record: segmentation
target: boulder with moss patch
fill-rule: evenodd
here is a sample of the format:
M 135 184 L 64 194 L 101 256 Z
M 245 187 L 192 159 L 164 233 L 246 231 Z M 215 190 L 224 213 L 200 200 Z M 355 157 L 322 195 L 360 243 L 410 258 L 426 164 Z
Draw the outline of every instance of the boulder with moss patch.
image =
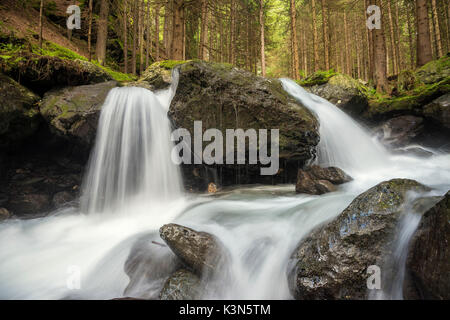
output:
M 107 95 L 111 89 L 117 86 L 115 80 L 98 84 L 72 87 L 67 87 L 63 89 L 53 90 L 45 94 L 40 106 L 40 110 L 42 115 L 49 125 L 51 130 L 57 135 L 66 139 L 70 140 L 75 144 L 80 145 L 84 150 L 89 151 L 92 146 L 95 139 L 100 112 Z
M 445 128 L 450 129 L 450 93 L 448 93 L 436 99 L 429 104 L 425 106 L 423 112 L 426 117 L 430 118 L 441 126 Z
M 416 71 L 416 75 L 419 80 L 423 83 L 427 84 L 431 84 L 439 82 L 449 77 L 450 77 L 450 54 L 445 56 L 440 59 L 431 61 Z
M 37 107 L 37 103 L 40 98 L 22 86 L 12 79 L 0 73 L 0 148 L 9 147 L 22 141 L 33 134 L 37 130 L 40 120 L 39 111 Z
M 298 299 L 366 299 L 368 294 L 367 285 L 367 268 L 372 265 L 382 265 L 386 258 L 390 256 L 397 226 L 403 212 L 403 206 L 408 198 L 407 193 L 411 191 L 422 192 L 429 189 L 415 181 L 403 179 L 395 179 L 381 183 L 358 196 L 335 220 L 314 230 L 309 236 L 300 241 L 290 260 L 288 273 L 289 285 L 293 296 Z
M 158 90 L 167 88 L 171 84 L 172 80 L 172 72 L 173 68 L 186 62 L 187 61 L 167 60 L 154 63 L 148 68 L 145 71 L 139 80 L 140 86 L 146 87 L 146 84 L 150 86 L 149 88 L 153 90 Z
M 365 92 L 368 90 L 358 81 L 346 75 L 340 74 L 332 73 L 327 77 L 319 78 L 323 81 L 313 81 L 313 75 L 311 80 L 306 80 L 300 83 L 303 86 L 310 92 L 327 100 L 334 104 L 347 113 L 353 116 L 357 116 L 366 111 L 368 104 L 368 100 Z

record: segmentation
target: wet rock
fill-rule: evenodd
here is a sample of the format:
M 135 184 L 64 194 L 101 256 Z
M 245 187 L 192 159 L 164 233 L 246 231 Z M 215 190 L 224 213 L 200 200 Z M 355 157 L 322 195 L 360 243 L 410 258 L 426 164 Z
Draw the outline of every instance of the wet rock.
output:
M 354 180 L 342 170 L 336 167 L 331 167 L 323 168 L 317 165 L 313 165 L 306 170 L 314 179 L 321 180 L 327 180 L 333 184 L 338 185 L 346 183 Z
M 166 281 L 175 271 L 181 267 L 181 263 L 172 251 L 168 247 L 157 242 L 160 235 L 156 232 L 139 237 L 133 245 L 125 264 L 124 269 L 130 281 L 123 295 L 128 296 L 145 299 L 158 299 L 161 291 Z
M 212 194 L 213 193 L 217 193 L 217 187 L 214 183 L 210 183 L 208 186 L 208 193 Z
M 52 205 L 56 208 L 60 207 L 75 200 L 75 198 L 74 194 L 67 191 L 61 191 L 63 192 L 59 192 L 54 195 L 52 201 Z
M 299 169 L 297 177 L 296 190 L 297 193 L 301 193 L 315 195 L 319 195 L 327 193 L 336 191 L 338 189 L 334 186 L 349 182 L 353 179 L 342 170 L 335 167 L 322 168 L 314 165 L 304 170 L 303 169 Z
M 300 242 L 291 257 L 288 270 L 288 279 L 291 292 L 296 299 L 366 299 L 368 294 L 367 285 L 367 268 L 372 265 L 382 266 L 385 258 L 390 255 L 392 243 L 399 219 L 402 215 L 402 206 L 407 199 L 407 193 L 410 191 L 421 192 L 429 189 L 415 181 L 402 179 L 396 179 L 381 183 L 360 195 L 333 221 L 316 229 L 308 236 Z
M 312 93 L 321 97 L 329 101 L 347 113 L 353 116 L 357 116 L 364 112 L 368 107 L 368 99 L 361 89 L 362 85 L 357 81 L 345 75 L 337 74 L 333 76 L 325 83 L 306 87 L 306 89 Z
M 4 208 L 0 208 L 0 222 L 6 220 L 10 218 L 11 216 L 10 212 L 6 209 Z
M 382 125 L 375 130 L 375 133 L 383 144 L 394 148 L 398 147 L 402 147 L 407 145 L 415 141 L 418 137 L 424 133 L 424 122 L 423 118 L 409 115 L 392 118 L 387 121 Z
M 432 102 L 424 107 L 423 111 L 424 115 L 432 119 L 441 126 L 445 128 L 450 129 L 450 93 L 448 93 L 436 99 Z
M 51 207 L 50 195 L 43 193 L 28 193 L 22 194 L 12 195 L 8 203 L 8 209 L 12 211 L 16 215 L 32 215 L 38 213 L 42 213 L 49 210 Z
M 39 97 L 10 78 L 0 73 L 0 148 L 16 146 L 32 135 L 36 132 L 41 121 L 36 103 L 39 101 Z
M 202 291 L 201 288 L 201 279 L 194 273 L 185 269 L 180 269 L 174 273 L 169 277 L 165 283 L 163 288 L 160 294 L 160 300 L 195 300 L 199 298 Z
M 53 133 L 71 143 L 80 145 L 86 150 L 90 150 L 94 142 L 96 135 L 97 127 L 101 109 L 107 95 L 111 89 L 117 86 L 116 81 L 110 81 L 99 84 L 71 87 L 51 91 L 45 94 L 44 98 L 40 106 L 41 113 L 49 125 Z
M 424 214 L 417 230 L 414 235 L 410 245 L 406 268 L 409 274 L 410 283 L 409 290 L 405 290 L 405 298 L 410 299 L 425 299 L 450 300 L 450 191 L 442 200 Z
M 217 237 L 211 234 L 204 232 L 198 232 L 192 229 L 182 226 L 174 224 L 168 224 L 160 228 L 160 236 L 181 261 L 190 269 L 196 273 L 207 276 L 221 271 L 227 261 L 229 253 Z

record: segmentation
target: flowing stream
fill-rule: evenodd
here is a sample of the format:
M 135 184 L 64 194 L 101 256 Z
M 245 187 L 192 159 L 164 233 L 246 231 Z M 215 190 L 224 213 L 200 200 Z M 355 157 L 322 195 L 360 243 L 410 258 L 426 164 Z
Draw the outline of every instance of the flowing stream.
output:
M 203 298 L 236 299 L 290 299 L 286 276 L 288 258 L 298 242 L 315 227 L 334 218 L 360 193 L 382 181 L 393 178 L 411 178 L 435 188 L 435 193 L 442 196 L 450 187 L 450 154 L 436 154 L 429 159 L 392 155 L 373 139 L 366 130 L 329 102 L 307 92 L 290 80 L 282 80 L 285 90 L 316 114 L 321 124 L 318 162 L 323 165 L 335 165 L 342 168 L 354 177 L 354 181 L 340 187 L 337 192 L 320 196 L 295 195 L 293 185 L 273 186 L 244 186 L 227 189 L 215 195 L 186 195 L 181 192 L 182 181 L 179 170 L 170 160 L 172 145 L 167 112 L 176 89 L 176 83 L 169 89 L 156 93 L 140 88 L 119 88 L 111 91 L 102 110 L 97 141 L 90 160 L 81 201 L 81 208 L 67 208 L 59 210 L 47 217 L 33 220 L 12 220 L 0 225 L 0 299 L 108 299 L 122 297 L 129 281 L 124 271 L 124 265 L 132 246 L 143 234 L 154 233 L 164 224 L 174 222 L 202 231 L 210 232 L 219 237 L 231 253 L 232 258 L 230 263 L 231 279 L 224 279 L 219 291 L 207 292 Z M 398 246 L 400 265 L 410 237 L 418 222 L 417 218 L 404 221 Z M 402 276 L 400 276 L 396 286 L 401 288 Z M 380 298 L 399 298 L 397 294 Z

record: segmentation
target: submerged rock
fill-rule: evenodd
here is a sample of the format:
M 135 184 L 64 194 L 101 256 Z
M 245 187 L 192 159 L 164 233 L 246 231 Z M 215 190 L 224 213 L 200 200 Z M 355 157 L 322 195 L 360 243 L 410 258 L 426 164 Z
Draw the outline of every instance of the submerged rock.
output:
M 0 148 L 6 147 L 10 147 L 21 142 L 35 133 L 38 128 L 40 122 L 39 111 L 36 104 L 39 100 L 39 97 L 10 78 L 0 73 Z
M 326 180 L 336 185 L 344 184 L 353 180 L 350 176 L 345 173 L 342 169 L 335 167 L 331 167 L 323 168 L 317 165 L 313 165 L 307 169 L 307 172 L 313 177 L 318 180 Z
M 165 283 L 163 288 L 160 294 L 160 300 L 195 300 L 199 298 L 202 292 L 201 285 L 201 279 L 197 275 L 190 271 L 185 269 L 180 269 L 174 273 L 169 277 Z
M 429 189 L 415 181 L 402 179 L 396 179 L 381 183 L 360 195 L 333 221 L 315 230 L 307 237 L 300 241 L 290 260 L 290 267 L 288 271 L 288 279 L 291 292 L 296 299 L 367 299 L 367 268 L 372 265 L 383 266 L 383 260 L 389 253 L 398 222 L 402 214 L 402 206 L 405 202 L 409 191 L 421 192 Z
M 150 299 L 158 299 L 161 291 L 165 283 L 167 278 L 171 276 L 175 271 L 181 267 L 181 263 L 179 260 L 168 247 L 157 242 L 160 236 L 156 233 L 152 233 L 141 237 L 134 243 L 125 264 L 124 268 L 125 272 L 130 279 L 130 281 L 123 295 L 137 298 Z
M 89 152 L 95 140 L 100 111 L 107 95 L 111 89 L 117 86 L 116 81 L 111 81 L 98 84 L 64 88 L 51 91 L 45 94 L 44 98 L 40 106 L 41 114 L 48 123 L 53 133 L 75 144 L 79 145 Z
M 4 208 L 0 208 L 0 222 L 6 220 L 10 218 L 11 216 L 10 212 L 6 209 Z
M 423 215 L 419 226 L 412 239 L 408 256 L 406 269 L 409 272 L 410 290 L 406 290 L 406 299 L 429 299 L 450 300 L 450 192 L 448 192 L 444 198 L 437 204 Z
M 214 273 L 220 272 L 226 263 L 229 253 L 217 237 L 205 232 L 198 232 L 192 229 L 182 226 L 174 224 L 168 224 L 160 228 L 160 237 L 166 242 L 170 248 L 183 263 L 190 269 L 199 274 L 208 276 Z

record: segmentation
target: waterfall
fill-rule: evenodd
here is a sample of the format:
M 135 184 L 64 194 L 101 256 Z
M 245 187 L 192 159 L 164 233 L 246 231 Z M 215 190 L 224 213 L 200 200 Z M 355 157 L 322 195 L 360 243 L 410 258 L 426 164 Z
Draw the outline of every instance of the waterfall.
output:
M 292 80 L 288 79 L 281 79 L 282 84 L 284 89 L 298 101 L 312 112 L 317 115 L 320 123 L 320 142 L 318 148 L 318 164 L 324 166 L 337 166 L 351 173 L 365 171 L 368 167 L 372 168 L 384 166 L 388 165 L 388 153 L 383 147 L 368 134 L 368 132 L 359 125 L 350 117 L 337 107 L 328 101 L 316 95 L 309 93 Z
M 178 78 L 178 72 L 174 71 L 173 83 L 168 89 L 155 93 L 143 88 L 133 87 L 116 88 L 110 91 L 102 109 L 95 146 L 89 163 L 84 185 L 81 205 L 83 213 L 102 212 L 109 210 L 119 210 L 125 207 L 132 198 L 136 200 L 165 202 L 180 196 L 181 188 L 181 178 L 179 169 L 171 160 L 170 156 L 173 145 L 171 141 L 171 126 L 167 114 L 171 101 L 175 94 Z

